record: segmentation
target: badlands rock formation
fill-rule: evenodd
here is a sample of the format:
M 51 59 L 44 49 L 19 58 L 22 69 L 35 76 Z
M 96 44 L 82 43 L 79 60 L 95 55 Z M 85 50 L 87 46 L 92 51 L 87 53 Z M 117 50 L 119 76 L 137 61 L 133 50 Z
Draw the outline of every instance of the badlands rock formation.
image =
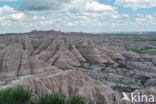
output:
M 68 96 L 79 94 L 97 102 L 102 100 L 109 104 L 121 101 L 121 92 L 132 92 L 136 89 L 141 89 L 146 87 L 155 86 L 156 78 L 155 76 L 156 72 L 155 61 L 155 57 L 148 55 L 141 55 L 132 51 L 128 51 L 122 47 L 107 45 L 97 45 L 96 42 L 94 44 L 94 39 L 86 39 L 83 41 L 77 40 L 72 37 L 73 41 L 67 36 L 40 36 L 26 35 L 18 36 L 6 36 L 0 37 L 0 87 L 5 88 L 19 84 L 23 84 L 31 86 L 36 91 L 41 93 L 48 92 L 58 92 L 63 93 Z M 75 69 L 77 70 L 70 70 Z
M 45 73 L 49 71 L 57 72 L 60 70 L 56 71 L 56 69 L 59 69 L 53 66 L 51 66 L 45 62 L 42 62 L 44 61 L 37 59 L 39 58 L 29 56 L 24 50 L 17 45 L 13 46 L 9 46 L 5 48 L 1 51 L 0 52 L 0 79 L 3 80 L 7 80 L 22 76 L 26 75 L 42 73 Z
M 69 71 L 64 71 L 56 73 L 57 74 L 52 74 L 45 76 L 30 76 L 17 79 L 11 82 L 9 82 L 9 84 L 1 88 L 4 88 L 12 86 L 12 87 L 18 85 L 26 85 L 31 87 L 36 91 L 39 93 L 43 93 L 46 92 L 50 93 L 53 92 L 57 92 L 67 95 L 65 96 L 70 96 L 78 94 L 83 96 L 91 100 L 96 104 L 103 102 L 103 103 L 112 104 L 119 102 L 121 102 L 120 94 L 114 91 L 110 88 L 102 83 L 91 78 L 76 70 L 67 70 Z
M 37 58 L 38 59 L 48 63 L 56 66 L 63 69 L 67 68 L 71 68 L 74 66 L 80 66 L 80 64 L 84 62 L 101 64 L 106 63 L 111 63 L 118 64 L 114 61 L 119 60 L 123 60 L 127 59 L 131 60 L 140 58 L 140 55 L 133 52 L 129 52 L 125 50 L 118 47 L 99 47 L 89 40 L 85 40 L 85 41 L 75 46 L 73 42 L 67 37 L 57 36 L 59 37 L 53 38 L 49 37 L 49 38 L 40 39 L 36 40 L 38 39 L 29 38 L 28 36 L 25 36 L 23 37 L 18 38 L 14 37 L 9 37 L 9 42 L 7 43 L 4 42 L 1 46 L 4 47 L 4 43 L 6 46 L 10 46 L 12 44 L 16 44 L 16 46 L 25 52 L 28 56 L 32 56 Z

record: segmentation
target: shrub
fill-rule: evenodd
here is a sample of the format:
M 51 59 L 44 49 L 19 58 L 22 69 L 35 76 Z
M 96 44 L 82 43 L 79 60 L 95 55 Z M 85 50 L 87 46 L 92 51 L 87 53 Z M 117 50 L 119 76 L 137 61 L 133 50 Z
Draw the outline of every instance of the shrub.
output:
M 14 88 L 9 88 L 4 90 L 0 90 L 0 104 L 93 104 L 93 102 L 92 101 L 88 102 L 90 101 L 84 97 L 78 95 L 70 97 L 71 98 L 67 98 L 63 95 L 56 93 L 48 94 L 44 94 L 40 96 L 35 96 L 34 98 L 33 94 L 34 94 L 30 88 L 28 86 L 27 88 L 22 86 L 18 86 Z M 107 104 L 105 103 L 99 103 L 102 104 Z
M 5 90 L 0 90 L 0 104 L 11 104 L 10 97 L 10 95 L 11 89 L 7 89 Z
M 26 88 L 22 86 L 18 86 L 15 88 L 10 88 L 3 90 L 0 91 L 0 104 L 25 104 L 32 98 L 32 94 L 34 94 L 31 92 L 33 91 L 28 88 Z
M 26 104 L 31 98 L 33 94 L 32 95 L 32 90 L 30 88 L 26 88 L 22 86 L 17 86 L 16 88 L 12 89 L 11 94 L 10 92 L 10 96 L 11 100 L 17 104 Z
M 73 96 L 65 103 L 68 104 L 88 104 L 88 102 L 86 98 L 78 95 L 74 96 Z
M 113 66 L 115 64 L 113 63 L 108 62 L 104 63 L 105 67 Z
M 40 96 L 39 99 L 39 103 L 37 104 L 65 104 L 65 96 L 64 95 L 60 95 L 57 93 L 51 93 L 53 94 L 48 95 L 50 94 L 45 94 Z
M 132 69 L 128 67 L 122 63 L 119 63 L 118 67 L 121 68 L 128 69 L 126 70 L 130 70 Z

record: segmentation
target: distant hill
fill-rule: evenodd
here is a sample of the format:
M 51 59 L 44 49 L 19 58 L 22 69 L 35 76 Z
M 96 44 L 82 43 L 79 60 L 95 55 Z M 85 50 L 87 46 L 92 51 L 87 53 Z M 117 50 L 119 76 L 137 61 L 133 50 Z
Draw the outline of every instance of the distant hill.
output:
M 115 32 L 111 33 L 101 33 L 99 34 L 108 35 L 156 35 L 156 32 Z
M 87 35 L 141 35 L 139 34 L 146 35 L 156 35 L 156 31 L 150 32 L 151 31 L 147 32 L 111 32 L 113 33 L 109 32 L 111 33 L 106 32 L 102 33 L 92 33 L 78 32 L 66 32 L 53 30 L 49 30 L 45 31 L 41 30 L 32 30 L 31 32 L 19 33 L 10 33 L 0 34 L 1 36 L 8 35 L 69 35 L 67 36 L 75 35 L 79 36 L 84 35 L 82 36 Z

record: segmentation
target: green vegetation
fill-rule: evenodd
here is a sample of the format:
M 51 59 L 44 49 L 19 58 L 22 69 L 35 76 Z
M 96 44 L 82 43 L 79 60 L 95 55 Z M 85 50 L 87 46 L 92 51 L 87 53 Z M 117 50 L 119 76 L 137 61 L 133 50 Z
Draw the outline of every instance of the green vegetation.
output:
M 31 90 L 28 88 L 20 86 L 15 87 L 17 88 L 10 88 L 5 90 L 1 90 L 0 93 L 0 104 L 27 104 L 28 102 L 29 101 L 30 101 L 33 95 L 32 90 Z
M 88 104 L 88 100 L 84 97 L 77 95 L 76 96 L 72 96 L 66 103 L 67 104 Z
M 145 42 L 149 41 L 152 42 L 156 42 L 156 38 L 152 38 L 154 39 L 137 39 L 133 41 L 138 42 Z
M 115 64 L 113 63 L 108 62 L 104 63 L 105 67 L 113 66 Z
M 57 104 L 65 104 L 65 96 L 64 95 L 60 95 L 57 93 L 54 93 L 50 94 L 45 94 L 40 96 L 39 99 L 39 103 L 37 104 L 54 104 L 52 103 Z
M 47 94 L 47 93 L 42 95 L 38 95 L 33 92 L 29 87 L 18 86 L 14 88 L 3 89 L 5 90 L 0 90 L 0 104 L 88 104 L 88 100 L 84 97 L 77 95 L 73 96 L 69 98 L 63 95 L 57 93 Z
M 119 65 L 118 66 L 119 68 L 123 68 L 129 70 L 131 70 L 131 68 L 127 67 L 127 66 L 120 62 L 118 62 Z
M 48 93 L 41 95 L 36 94 L 28 87 L 18 86 L 14 88 L 3 89 L 5 90 L 0 90 L 0 104 L 94 104 L 93 101 L 90 101 L 84 97 L 77 95 L 69 97 L 67 97 L 63 95 L 57 93 L 47 94 Z M 100 104 L 107 104 L 105 103 L 97 103 Z M 118 104 L 120 103 L 115 103 Z M 124 102 L 123 104 L 125 104 Z
M 154 53 L 150 53 L 146 51 L 153 49 L 156 49 L 156 48 L 152 48 L 148 47 L 149 48 L 144 48 L 133 50 L 131 50 L 137 53 L 142 54 L 148 53 L 152 55 L 156 55 L 156 53 L 152 52 Z

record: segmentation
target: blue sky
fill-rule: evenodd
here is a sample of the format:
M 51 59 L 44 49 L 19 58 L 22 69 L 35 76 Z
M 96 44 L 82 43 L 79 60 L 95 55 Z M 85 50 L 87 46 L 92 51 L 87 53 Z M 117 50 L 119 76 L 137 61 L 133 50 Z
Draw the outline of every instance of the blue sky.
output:
M 0 33 L 21 32 L 25 32 L 30 31 L 35 29 L 38 30 L 51 30 L 51 29 L 64 31 L 91 32 L 121 32 L 125 31 L 125 32 L 148 31 L 156 31 L 156 0 L 0 0 Z

